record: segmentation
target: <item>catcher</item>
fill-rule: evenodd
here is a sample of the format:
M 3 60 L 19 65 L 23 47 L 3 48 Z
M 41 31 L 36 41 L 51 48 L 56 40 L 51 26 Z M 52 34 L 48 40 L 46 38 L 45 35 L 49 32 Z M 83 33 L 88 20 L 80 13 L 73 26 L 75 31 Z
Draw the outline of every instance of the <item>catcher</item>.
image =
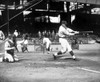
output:
M 14 48 L 15 50 L 13 39 L 13 35 L 9 34 L 7 40 L 6 38 L 4 49 L 5 47 L 5 53 L 3 57 L 2 56 L 2 61 L 7 62 L 12 62 L 10 63 L 17 61 L 18 61 L 18 59 L 16 55 L 14 53 Z

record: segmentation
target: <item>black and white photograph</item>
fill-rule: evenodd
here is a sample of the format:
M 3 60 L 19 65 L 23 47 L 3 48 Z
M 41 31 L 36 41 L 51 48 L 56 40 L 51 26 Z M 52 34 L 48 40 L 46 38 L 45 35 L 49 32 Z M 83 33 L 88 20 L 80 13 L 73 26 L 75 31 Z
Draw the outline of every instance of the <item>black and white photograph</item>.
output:
M 100 82 L 100 0 L 0 0 L 0 82 Z

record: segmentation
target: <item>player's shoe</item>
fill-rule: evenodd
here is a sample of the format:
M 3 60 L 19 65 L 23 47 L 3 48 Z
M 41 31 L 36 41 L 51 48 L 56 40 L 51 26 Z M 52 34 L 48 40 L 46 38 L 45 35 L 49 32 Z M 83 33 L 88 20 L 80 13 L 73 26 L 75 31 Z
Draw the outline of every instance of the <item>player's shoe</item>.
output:
M 54 60 L 58 59 L 57 58 L 54 53 L 53 56 Z
M 3 62 L 3 58 L 0 58 L 0 62 Z
M 18 58 L 14 58 L 14 61 L 17 62 L 20 60 Z
M 47 52 L 47 54 L 50 54 L 50 52 Z
M 73 58 L 71 59 L 76 60 L 76 57 L 74 56 L 71 57 Z

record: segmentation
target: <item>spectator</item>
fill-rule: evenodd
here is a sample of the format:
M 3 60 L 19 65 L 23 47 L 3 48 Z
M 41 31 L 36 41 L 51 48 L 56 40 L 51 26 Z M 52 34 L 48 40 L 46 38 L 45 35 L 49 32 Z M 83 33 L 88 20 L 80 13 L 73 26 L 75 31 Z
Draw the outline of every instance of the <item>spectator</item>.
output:
M 14 34 L 17 38 L 18 36 L 18 31 L 16 30 L 15 29 Z
M 39 39 L 41 39 L 42 35 L 40 31 L 39 30 L 38 35 Z

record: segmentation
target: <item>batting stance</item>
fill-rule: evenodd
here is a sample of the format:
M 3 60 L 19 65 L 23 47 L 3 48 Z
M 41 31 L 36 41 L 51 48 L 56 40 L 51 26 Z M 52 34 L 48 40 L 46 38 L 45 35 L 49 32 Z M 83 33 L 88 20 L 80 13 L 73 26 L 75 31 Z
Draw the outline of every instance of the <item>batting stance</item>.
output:
M 64 21 L 62 21 L 61 27 L 60 25 L 58 32 L 59 40 L 59 41 L 61 44 L 62 49 L 58 52 L 54 54 L 53 55 L 54 59 L 56 59 L 58 54 L 59 55 L 66 53 L 68 51 L 71 55 L 73 59 L 77 59 L 76 58 L 70 45 L 69 42 L 68 42 L 66 37 L 70 35 L 73 35 L 79 32 L 75 31 L 73 31 L 73 30 L 67 27 L 67 23 Z

